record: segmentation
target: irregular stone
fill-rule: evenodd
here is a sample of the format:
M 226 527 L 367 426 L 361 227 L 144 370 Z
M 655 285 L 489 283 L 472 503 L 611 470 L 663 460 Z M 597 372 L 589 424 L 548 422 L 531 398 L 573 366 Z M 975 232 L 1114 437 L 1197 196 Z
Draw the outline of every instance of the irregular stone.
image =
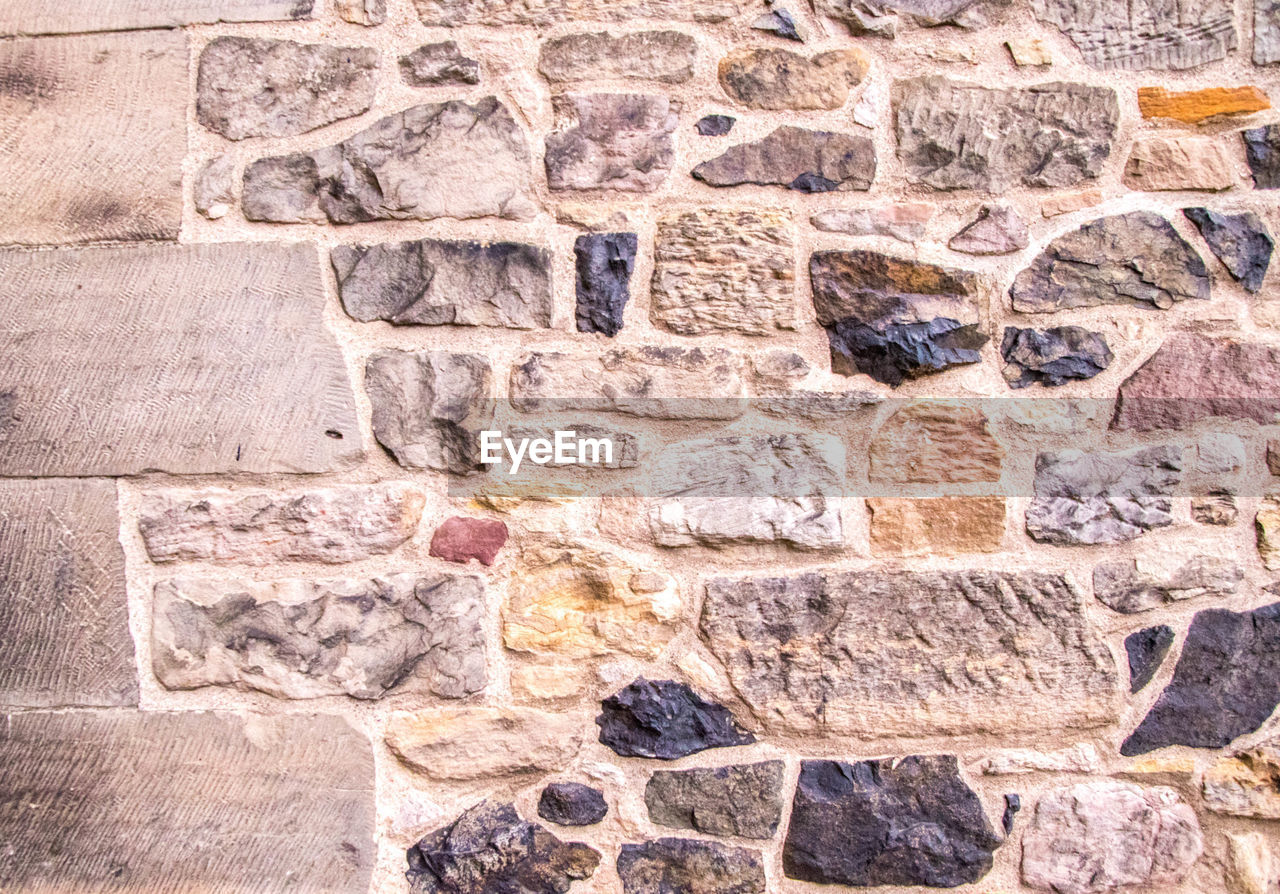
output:
M 651 821 L 657 824 L 674 828 L 693 829 L 707 834 L 762 839 L 772 838 L 780 823 L 783 809 L 782 790 L 785 766 L 781 760 L 753 764 L 671 771 L 655 771 L 647 784 L 644 797 Z
M 1243 577 L 1243 570 L 1232 561 L 1210 556 L 1198 556 L 1187 561 L 1171 574 L 1162 574 L 1139 565 L 1137 559 L 1115 559 L 1098 564 L 1093 571 L 1093 584 L 1095 596 L 1115 611 L 1129 614 L 1147 611 L 1169 603 L 1208 596 L 1218 598 L 1233 594 Z
M 1039 749 L 1014 749 L 1001 751 L 981 763 L 983 775 L 1003 775 L 1042 772 L 1096 773 L 1102 769 L 1102 763 L 1096 748 L 1092 745 L 1081 743 L 1059 751 L 1046 751 Z
M 508 535 L 507 527 L 503 522 L 493 519 L 451 517 L 443 522 L 433 534 L 429 550 L 431 556 L 462 564 L 474 559 L 486 566 L 492 566 L 498 553 L 506 542 Z
M 692 78 L 698 43 L 693 37 L 681 32 L 668 30 L 635 32 L 615 36 L 607 32 L 572 34 L 549 40 L 542 45 L 539 56 L 538 70 L 549 82 L 596 82 L 617 79 L 636 79 L 675 84 L 685 82 Z
M 1260 65 L 1269 65 L 1280 61 L 1280 4 L 1274 0 L 1254 0 L 1253 7 L 1254 11 L 1253 58 L 1254 63 Z
M 685 684 L 672 681 L 649 681 L 642 677 L 602 701 L 602 712 L 595 720 L 600 729 L 599 741 L 621 756 L 673 760 L 713 748 L 740 746 L 755 743 L 755 736 L 740 727 L 729 710 L 716 703 L 706 701 Z
M 608 337 L 614 337 L 623 327 L 624 311 L 630 297 L 630 280 L 634 271 L 639 237 L 636 233 L 593 233 L 576 238 L 575 244 L 576 274 L 576 308 L 575 317 L 578 331 L 602 333 Z
M 755 19 L 752 24 L 752 29 L 774 34 L 782 38 L 798 42 L 804 42 L 804 38 L 798 32 L 793 16 L 787 9 L 776 9 Z
M 473 85 L 481 83 L 479 62 L 464 55 L 455 41 L 445 41 L 421 46 L 398 60 L 402 81 L 412 87 L 430 87 L 452 85 Z
M 876 156 L 873 141 L 866 137 L 819 131 L 784 125 L 759 141 L 735 145 L 721 155 L 696 166 L 692 172 L 694 178 L 715 187 L 736 186 L 745 184 L 782 186 L 787 189 L 807 193 L 870 189 L 876 171 Z
M 225 154 L 209 159 L 198 171 L 193 182 L 193 201 L 198 212 L 210 220 L 220 219 L 228 213 L 235 202 L 235 162 L 232 156 Z
M 788 393 L 811 373 L 812 367 L 802 354 L 783 349 L 776 349 L 752 354 L 750 359 L 753 376 L 758 393 Z M 1280 458 L 1280 441 L 1276 441 L 1276 455 Z M 1276 468 L 1280 468 L 1280 459 L 1278 459 Z
M 1222 433 L 1211 433 L 1201 436 L 1195 447 L 1196 455 L 1195 470 L 1202 475 L 1215 476 L 1231 476 L 1241 471 L 1246 466 L 1246 449 L 1243 441 L 1235 435 Z
M 1042 330 L 1005 327 L 1000 353 L 1006 364 L 1002 372 L 1011 388 L 1023 388 L 1036 383 L 1049 387 L 1064 385 L 1073 380 L 1089 379 L 1104 371 L 1111 363 L 1113 356 L 1103 335 L 1078 326 L 1063 326 Z
M 524 244 L 504 242 L 486 244 L 425 239 L 407 242 L 337 246 L 329 252 L 344 309 L 352 317 L 363 322 L 383 319 L 394 324 L 499 326 L 520 329 L 549 327 L 552 319 L 551 255 L 546 249 Z
M 335 0 L 335 10 L 344 21 L 365 26 L 376 26 L 384 23 L 387 17 L 386 0 Z
M 867 498 L 866 504 L 871 516 L 871 546 L 874 554 L 901 557 L 934 555 L 942 553 L 987 553 L 1000 551 L 1004 538 L 1006 507 L 1002 496 L 945 496 L 921 499 Z
M 634 19 L 650 19 L 710 23 L 722 22 L 738 14 L 745 6 L 744 0 L 527 0 L 514 4 L 508 0 L 413 0 L 423 24 L 429 27 L 454 27 L 471 24 L 488 25 L 534 25 L 543 27 L 559 22 L 605 21 L 628 22 Z
M 299 891 L 367 892 L 376 860 L 374 759 L 368 739 L 338 716 L 292 714 L 242 716 L 204 711 L 113 710 L 17 713 L 8 715 L 0 733 L 0 807 L 7 816 L 22 816 L 22 822 L 5 823 L 8 852 L 0 866 L 0 885 L 6 892 L 93 891 L 145 894 L 168 890 L 278 891 L 282 878 Z M 67 846 L 70 829 L 88 836 L 73 847 Z
M 1184 208 L 1183 213 L 1197 228 L 1214 254 L 1236 281 L 1252 294 L 1260 291 L 1272 254 L 1274 242 L 1262 220 L 1252 212 L 1230 215 L 1217 213 L 1205 208 Z
M 315 248 L 310 244 L 227 243 L 219 244 L 70 249 L 53 252 L 0 251 L 0 357 L 0 476 L 127 475 L 157 471 L 184 474 L 216 473 L 323 472 L 361 456 L 360 432 L 345 362 L 322 318 L 325 299 Z
M 1172 679 L 1144 720 L 1122 745 L 1121 753 L 1129 757 L 1174 744 L 1203 748 L 1223 748 L 1235 738 L 1258 729 L 1280 702 L 1280 609 L 1279 603 L 1240 613 L 1218 608 L 1198 612 L 1193 618 Z
M 341 143 L 307 153 L 263 159 L 250 165 L 245 172 L 241 207 L 249 220 L 274 222 L 325 221 L 342 224 L 378 220 L 428 220 L 444 217 L 466 219 L 492 216 L 527 221 L 537 212 L 532 199 L 529 151 L 523 133 L 505 106 L 494 97 L 485 97 L 473 105 L 460 101 L 419 105 L 387 117 Z
M 1235 186 L 1234 161 L 1224 145 L 1212 138 L 1178 137 L 1151 137 L 1135 142 L 1126 163 L 1123 179 L 1124 184 L 1132 189 L 1152 191 L 1187 190 L 1222 191 Z
M 372 407 L 372 426 L 375 437 L 403 467 L 465 474 L 479 467 L 478 429 L 492 407 L 487 395 L 492 393 L 491 372 L 487 360 L 481 355 L 430 351 L 412 352 L 388 350 L 371 354 L 366 365 L 365 385 Z
M 1280 495 L 1268 494 L 1261 499 L 1255 518 L 1255 529 L 1257 548 L 1264 565 L 1269 570 L 1280 570 Z
M 1255 189 L 1280 189 L 1280 125 L 1268 125 L 1263 127 L 1246 130 L 1241 132 L 1246 152 L 1246 160 L 1251 172 Z
M 1014 38 L 1009 40 L 1005 44 L 1015 65 L 1022 67 L 1043 67 L 1052 65 L 1052 56 L 1048 45 L 1041 38 Z
M 956 402 L 935 400 L 906 403 L 885 421 L 872 440 L 869 453 L 869 480 L 873 483 L 977 483 L 998 481 L 1001 476 L 1004 451 L 988 429 L 988 420 L 981 410 Z
M 1280 819 L 1280 742 L 1270 741 L 1250 749 L 1219 758 L 1203 775 L 1203 794 L 1207 808 L 1217 813 L 1260 819 Z
M 9 6 L 0 11 L 0 35 L 27 34 L 62 34 L 101 31 L 123 31 L 136 29 L 173 28 L 193 24 L 280 21 L 311 19 L 315 0 L 173 0 L 160 4 L 138 0 L 123 0 L 119 2 L 86 4 L 79 0 L 48 0 L 37 4 Z
M 784 211 L 760 210 L 701 209 L 660 218 L 656 238 L 650 317 L 660 327 L 686 336 L 731 331 L 760 335 L 795 327 L 794 276 L 794 231 L 790 215 Z
M 571 667 L 540 665 L 512 667 L 511 672 L 511 688 L 513 693 L 533 699 L 547 701 L 565 699 L 576 696 L 585 689 L 585 681 L 578 667 Z
M 953 887 L 978 881 L 992 869 L 994 851 L 1003 842 L 991 826 L 977 794 L 960 778 L 956 758 L 951 755 L 914 756 L 893 760 L 870 760 L 851 764 L 837 761 L 815 760 L 803 761 L 783 852 L 783 868 L 785 877 L 822 884 L 837 884 L 864 887 L 886 885 Z
M 542 818 L 562 826 L 586 826 L 598 823 L 607 815 L 608 807 L 600 790 L 579 783 L 563 782 L 550 784 L 543 789 L 538 804 L 538 815 Z
M 1130 693 L 1137 693 L 1149 683 L 1159 669 L 1174 641 L 1174 632 L 1167 624 L 1145 628 L 1126 637 L 1124 643 L 1127 655 L 1130 675 Z
M 702 840 L 663 838 L 641 844 L 623 844 L 617 863 L 617 869 L 622 882 L 624 894 L 664 894 L 675 891 L 688 892 L 692 894 L 763 894 L 766 890 L 765 872 L 761 852 Z
M 844 105 L 851 89 L 862 81 L 870 67 L 869 58 L 860 50 L 852 49 L 824 52 L 811 57 L 781 49 L 740 48 L 731 52 L 719 62 L 719 83 L 731 99 L 748 108 L 772 110 L 799 110 L 838 109 Z
M 1061 188 L 1097 178 L 1110 154 L 1120 112 L 1114 90 L 1077 84 L 1051 83 L 1024 88 L 994 89 L 939 77 L 923 77 L 893 82 L 892 92 L 898 147 L 897 152 L 910 179 L 939 190 L 980 189 L 999 194 L 1018 185 Z
M 1002 827 L 1006 838 L 1012 834 L 1013 828 L 1015 823 L 1016 815 L 1021 811 L 1022 805 L 1021 797 L 1016 794 L 1005 794 L 1003 798 L 1005 806 L 1002 817 Z
M 1018 274 L 1009 292 L 1015 311 L 1025 313 L 1051 312 L 1071 308 L 1115 304 L 1128 304 L 1166 309 L 1179 301 L 1190 299 L 1209 300 L 1210 279 L 1202 259 L 1162 216 L 1148 211 L 1137 211 L 1099 218 L 1053 240 L 1030 265 Z
M 1042 216 L 1046 219 L 1078 211 L 1101 204 L 1103 197 L 1101 190 L 1095 188 L 1072 194 L 1046 195 L 1040 202 Z
M 1278 879 L 1272 852 L 1266 836 L 1260 832 L 1230 833 L 1226 834 L 1228 857 L 1227 878 L 1233 894 L 1266 894 L 1274 888 Z
M 0 97 L 5 125 L 0 147 L 0 244 L 36 245 L 74 242 L 178 240 L 182 219 L 182 160 L 186 153 L 187 41 L 181 31 L 0 41 Z M 0 10 L 0 23 L 36 24 L 31 15 L 50 4 L 29 4 L 30 14 Z M 49 21 L 61 18 L 56 10 L 49 10 Z M 73 6 L 69 0 L 52 6 Z
M 523 894 L 564 894 L 574 882 L 591 878 L 600 861 L 602 854 L 582 842 L 565 843 L 541 826 L 521 819 L 512 804 L 502 804 L 483 801 L 466 811 L 453 822 L 429 834 L 407 850 L 409 890 L 413 894 L 446 894 L 463 891 L 478 894 L 496 894 L 519 891 Z
M 1233 10 L 1214 0 L 1187 0 L 1178 4 L 1175 10 L 1162 0 L 1143 0 L 1121 6 L 1102 0 L 1032 0 L 1032 10 L 1039 21 L 1056 26 L 1074 43 L 1090 67 L 1106 70 L 1184 70 L 1225 58 L 1237 45 Z
M 0 643 L 0 705 L 30 707 L 138 705 L 139 690 L 129 618 L 124 554 L 119 541 L 119 518 L 115 482 L 69 479 L 0 481 L 0 628 L 6 632 Z M 0 863 L 0 879 L 9 864 Z
M 1182 880 L 1203 851 L 1203 838 L 1194 812 L 1173 789 L 1162 787 L 1143 788 L 1130 783 L 1104 780 L 1054 790 L 1041 797 L 1022 842 L 1022 880 L 1027 886 L 1060 894 L 1092 894 L 1134 885 L 1172 885 Z
M 561 771 L 575 759 L 584 741 L 579 718 L 560 712 L 547 712 L 525 707 L 491 707 L 474 705 L 460 708 L 439 708 L 392 714 L 386 726 L 386 741 L 392 752 L 406 765 L 435 779 L 450 780 L 486 780 L 500 777 Z
M 677 126 L 680 103 L 665 96 L 630 94 L 571 94 L 552 97 L 558 129 L 546 137 L 545 168 L 549 186 L 553 191 L 609 189 L 621 192 L 649 193 L 658 188 L 666 179 L 674 160 L 674 147 L 671 135 Z
M 1163 87 L 1138 87 L 1137 94 L 1139 109 L 1144 118 L 1167 118 L 1190 124 L 1200 124 L 1218 117 L 1249 114 L 1271 108 L 1271 104 L 1265 92 L 1254 86 L 1204 88 L 1190 91 L 1171 91 Z
M 1208 417 L 1255 421 L 1260 424 L 1272 424 L 1280 413 L 1280 397 L 1276 396 L 1274 384 L 1280 376 L 1280 350 L 1261 344 L 1180 332 L 1169 337 L 1149 360 L 1122 383 L 1111 428 L 1125 430 L 1183 429 Z
M 815 572 L 788 577 L 710 580 L 699 626 L 703 640 L 724 665 L 735 691 L 770 730 L 867 736 L 1057 729 L 1109 722 L 1114 718 L 1117 677 L 1111 654 L 1086 623 L 1083 599 L 1061 575 L 1036 572 L 1011 573 L 974 570 L 914 572 L 893 571 Z
M 1224 526 L 1234 524 L 1238 514 L 1238 510 L 1234 495 L 1224 491 L 1217 491 L 1201 497 L 1192 497 L 1191 504 L 1192 518 L 1195 523 Z
M 900 16 L 922 27 L 935 27 L 943 25 L 952 25 L 965 28 L 977 28 L 986 24 L 985 7 L 1005 5 L 999 2 L 989 4 L 983 0 L 818 0 L 818 11 L 844 22 L 854 36 L 871 35 L 891 38 L 895 35 Z
M 205 128 L 234 141 L 253 137 L 282 137 L 300 134 L 368 111 L 374 100 L 380 55 L 376 49 L 297 43 L 292 41 L 222 36 L 211 41 L 201 53 L 197 75 L 196 100 L 197 118 Z
M 736 123 L 736 119 L 726 115 L 713 114 L 705 116 L 698 121 L 695 126 L 700 135 L 716 137 L 728 134 Z
M 1011 207 L 998 205 L 984 205 L 979 211 L 978 216 L 950 239 L 947 246 L 953 250 L 974 255 L 1003 255 L 1019 251 L 1029 246 L 1029 233 L 1025 221 Z
M 935 210 L 932 205 L 920 203 L 905 203 L 894 205 L 882 205 L 865 209 L 832 209 L 815 214 L 810 219 L 811 224 L 818 230 L 843 233 L 856 236 L 888 236 L 903 242 L 914 243 L 924 238 L 927 225 L 932 218 Z

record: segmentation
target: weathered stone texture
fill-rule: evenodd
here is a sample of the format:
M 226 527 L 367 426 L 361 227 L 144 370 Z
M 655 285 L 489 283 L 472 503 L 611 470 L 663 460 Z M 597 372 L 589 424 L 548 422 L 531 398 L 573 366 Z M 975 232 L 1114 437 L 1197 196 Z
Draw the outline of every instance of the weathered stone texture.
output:
M 479 62 L 464 55 L 455 41 L 445 41 L 421 46 L 399 59 L 399 67 L 402 81 L 412 87 L 428 87 L 454 85 L 472 85 L 480 83 L 480 67 Z
M 1003 255 L 1019 251 L 1029 246 L 1029 233 L 1026 223 L 1018 213 L 1007 206 L 985 205 L 979 211 L 978 216 L 949 239 L 948 246 L 952 250 L 975 255 Z
M 1280 125 L 1268 125 L 1266 126 L 1242 131 L 1241 135 L 1245 145 L 1247 163 L 1250 169 L 1256 189 L 1280 189 Z
M 774 34 L 785 39 L 803 43 L 804 39 L 797 29 L 794 19 L 791 13 L 785 9 L 777 9 L 760 16 L 753 21 L 751 27 L 756 30 Z
M 583 743 L 582 718 L 560 712 L 544 712 L 532 708 L 471 706 L 464 708 L 429 709 L 411 713 L 393 714 L 387 722 L 386 739 L 388 747 L 405 764 L 433 778 L 448 780 L 489 780 L 501 777 L 556 772 L 561 771 L 574 760 Z
M 1182 92 L 1172 91 L 1162 87 L 1139 87 L 1137 93 L 1139 109 L 1144 118 L 1168 118 L 1190 124 L 1198 124 L 1224 116 L 1247 114 L 1272 108 L 1266 93 L 1254 86 L 1214 87 Z
M 1280 3 L 1275 0 L 1253 0 L 1254 41 L 1253 48 L 1253 61 L 1261 66 L 1280 62 Z
M 647 19 L 715 23 L 731 18 L 745 7 L 745 0 L 513 0 L 413 0 L 418 13 L 424 25 L 452 27 L 470 24 L 493 25 L 530 25 L 545 26 L 561 22 L 604 21 L 628 22 L 634 19 Z
M 781 760 L 753 764 L 654 772 L 645 789 L 644 797 L 652 822 L 666 827 L 692 829 L 708 834 L 763 839 L 772 838 L 780 823 L 783 809 L 782 790 L 785 766 Z
M 225 154 L 209 159 L 196 174 L 193 183 L 193 201 L 198 212 L 210 220 L 220 219 L 230 212 L 236 200 L 235 185 L 235 161 L 231 155 Z
M 614 337 L 623 327 L 625 308 L 630 298 L 630 282 L 638 250 L 638 235 L 634 233 L 591 233 L 577 238 L 575 242 L 576 302 L 575 321 L 579 332 L 598 332 L 608 337 Z
M 1005 328 L 1000 352 L 1005 362 L 1003 374 L 1011 388 L 1023 388 L 1035 383 L 1050 387 L 1064 385 L 1070 381 L 1092 378 L 1110 366 L 1113 356 L 1103 335 L 1078 326 L 1063 326 L 1045 330 Z
M 335 0 L 334 5 L 335 10 L 344 21 L 369 27 L 383 24 L 387 17 L 386 0 Z
M 702 136 L 718 137 L 729 134 L 737 120 L 731 116 L 719 114 L 713 114 L 702 117 L 695 125 L 697 132 Z
M 820 13 L 840 20 L 848 26 L 850 33 L 857 36 L 870 35 L 894 38 L 901 18 L 924 28 L 951 25 L 966 28 L 977 28 L 987 24 L 987 9 L 1006 5 L 998 0 L 900 0 L 818 0 L 817 8 Z
M 811 130 L 785 125 L 757 142 L 736 145 L 717 157 L 701 163 L 692 171 L 692 177 L 717 187 L 736 186 L 745 184 L 774 185 L 805 193 L 870 189 L 876 171 L 876 156 L 873 142 L 867 137 Z
M 164 0 L 100 0 L 90 3 L 79 0 L 43 0 L 30 4 L 7 4 L 0 12 L 0 35 L 21 34 L 54 34 L 96 31 L 119 31 L 135 29 L 168 28 L 192 24 L 299 20 L 311 18 L 316 0 Z
M 1046 573 L 865 571 L 861 572 L 817 572 L 788 577 L 710 580 L 700 626 L 703 639 L 724 664 L 736 691 L 762 722 L 777 729 L 862 735 L 1024 730 L 1098 724 L 1112 718 L 1118 679 L 1111 655 L 1085 622 L 1082 597 L 1060 576 Z
M 680 103 L 665 96 L 634 94 L 570 94 L 552 98 L 559 127 L 546 137 L 545 167 L 549 187 L 554 191 L 603 189 L 635 193 L 652 193 L 665 181 L 674 160 L 674 146 L 671 136 L 678 123 Z
M 1102 762 L 1097 748 L 1091 744 L 1082 743 L 1062 749 L 1048 750 L 1042 748 L 1012 749 L 1002 750 L 979 764 L 984 775 L 1022 774 L 1036 772 L 1055 772 L 1088 773 L 1097 772 L 1102 769 Z
M 1253 211 L 1236 214 L 1220 214 L 1205 208 L 1184 208 L 1183 213 L 1198 229 L 1213 253 L 1226 268 L 1232 277 L 1251 293 L 1259 292 L 1268 269 L 1274 247 L 1274 242 L 1264 222 Z
M 921 499 L 869 498 L 866 505 L 871 516 L 870 538 L 873 554 L 888 556 L 924 556 L 954 553 L 988 553 L 1000 551 L 1005 533 L 1006 504 L 1001 496 L 972 497 L 964 496 L 947 496 Z
M 565 782 L 548 784 L 543 790 L 538 801 L 538 816 L 562 826 L 583 826 L 597 824 L 607 815 L 608 807 L 601 791 L 580 783 Z
M 1175 639 L 1175 635 L 1172 629 L 1165 624 L 1142 629 L 1128 636 L 1124 640 L 1130 675 L 1130 692 L 1135 693 L 1144 688 L 1152 679 L 1159 669 Z
M 663 838 L 641 844 L 624 844 L 617 861 L 618 873 L 622 881 L 624 894 L 664 894 L 675 890 L 692 894 L 764 894 L 766 887 L 763 859 L 758 851 L 699 840 L 672 838 Z
M 290 714 L 270 718 L 198 712 L 75 711 L 10 715 L 0 729 L 0 809 L 6 821 L 7 846 L 0 858 L 0 887 L 15 894 L 49 891 L 109 891 L 131 894 L 184 890 L 243 892 L 279 890 L 282 878 L 295 890 L 362 894 L 369 889 L 375 857 L 374 759 L 368 740 L 339 717 Z
M 837 109 L 844 105 L 852 88 L 861 82 L 869 70 L 871 60 L 860 50 L 853 49 L 824 52 L 812 57 L 781 49 L 740 48 L 726 55 L 719 64 L 719 82 L 729 97 L 748 108 L 772 110 L 806 110 Z
M 1197 556 L 1183 563 L 1170 573 L 1164 574 L 1150 569 L 1133 559 L 1116 559 L 1100 563 L 1093 571 L 1093 584 L 1095 596 L 1115 611 L 1130 614 L 1151 610 L 1168 603 L 1207 596 L 1221 598 L 1234 593 L 1243 576 L 1243 570 L 1234 561 L 1210 556 Z
M 429 549 L 431 556 L 462 564 L 474 559 L 486 566 L 492 566 L 499 552 L 508 539 L 508 530 L 504 522 L 495 519 L 452 517 L 444 521 L 433 534 Z
M 152 470 L 180 473 L 321 472 L 361 455 L 359 429 L 344 360 L 322 321 L 324 295 L 314 246 L 263 243 L 77 249 L 55 252 L 0 252 L 0 389 L 9 410 L 0 414 L 0 475 L 127 475 Z
M 1231 189 L 1238 182 L 1234 170 L 1235 162 L 1225 144 L 1213 138 L 1177 137 L 1152 137 L 1137 141 L 1132 148 L 1125 167 L 1123 181 L 1129 189 L 1152 191 L 1175 191 L 1188 190 L 1221 191 Z
M 1214 812 L 1228 815 L 1266 819 L 1280 819 L 1280 741 L 1272 740 L 1249 749 L 1219 758 L 1204 774 L 1202 788 L 1206 806 Z
M 1254 524 L 1257 547 L 1259 555 L 1268 570 L 1280 570 L 1280 494 L 1267 494 L 1261 499 L 1255 517 Z
M 1104 544 L 1130 541 L 1151 529 L 1172 525 L 1172 496 L 1182 477 L 1181 451 L 1171 446 L 1151 446 L 1118 453 L 1088 453 L 1075 449 L 1037 455 L 1033 498 L 1027 509 L 1026 530 L 1037 541 L 1061 544 Z
M 608 32 L 573 34 L 552 39 L 542 45 L 537 70 L 551 82 L 596 81 L 615 79 L 640 79 L 674 84 L 688 81 L 693 75 L 693 67 L 697 52 L 697 43 L 693 37 L 678 31 L 645 31 L 614 36 Z
M 672 681 L 650 681 L 641 677 L 601 702 L 602 712 L 595 721 L 600 728 L 599 741 L 621 756 L 674 760 L 710 749 L 753 744 L 756 737 L 740 727 L 730 711 L 721 705 L 704 699 L 685 684 Z
M 894 205 L 880 205 L 864 209 L 832 209 L 814 214 L 809 221 L 818 230 L 843 233 L 858 236 L 878 235 L 891 237 L 900 241 L 912 244 L 924 238 L 927 225 L 934 215 L 935 207 L 922 203 L 905 203 Z
M 892 415 L 876 433 L 871 443 L 869 455 L 869 479 L 873 484 L 896 483 L 945 484 L 995 482 L 1001 477 L 1004 451 L 989 430 L 987 417 L 980 409 L 949 401 L 919 401 L 906 404 Z
M 1192 68 L 1224 58 L 1238 46 L 1231 5 L 1212 0 L 1139 0 L 1124 5 L 1102 0 L 1032 0 L 1032 9 L 1041 21 L 1057 26 L 1077 47 L 1088 65 L 1103 70 L 1178 70 Z

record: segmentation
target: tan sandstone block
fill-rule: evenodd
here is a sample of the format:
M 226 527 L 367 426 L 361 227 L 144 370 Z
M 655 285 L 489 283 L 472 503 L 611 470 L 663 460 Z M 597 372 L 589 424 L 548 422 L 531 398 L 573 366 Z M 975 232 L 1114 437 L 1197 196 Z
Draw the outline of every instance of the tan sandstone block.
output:
M 493 777 L 562 771 L 575 757 L 583 744 L 582 718 L 559 712 L 546 712 L 524 707 L 477 707 L 455 709 L 435 709 L 392 715 L 386 728 L 386 741 L 391 750 L 407 765 L 433 778 L 460 780 L 488 779 Z
M 877 432 L 870 447 L 870 480 L 875 483 L 977 483 L 998 481 L 1001 475 L 1004 450 L 989 431 L 987 418 L 981 410 L 955 401 L 919 401 L 905 405 L 891 416 Z
M 1280 819 L 1280 740 L 1220 758 L 1206 771 L 1203 781 L 1203 792 L 1206 805 L 1215 812 L 1231 815 L 1267 819 Z
M 190 24 L 300 20 L 311 17 L 316 0 L 40 0 L 32 3 L 7 3 L 0 7 L 0 35 L 19 34 L 50 34 L 176 27 Z
M 874 498 L 867 501 L 871 516 L 871 543 L 873 551 L 878 555 L 911 556 L 975 552 L 995 552 L 1000 550 L 1005 528 L 1005 500 L 1001 497 L 978 497 L 955 496 L 919 500 L 888 498 Z
M 1124 184 L 1132 189 L 1151 191 L 1201 190 L 1208 191 L 1220 191 L 1232 188 L 1237 181 L 1232 168 L 1232 159 L 1225 144 L 1213 138 L 1172 138 L 1158 137 L 1142 140 L 1134 144 L 1125 167 Z

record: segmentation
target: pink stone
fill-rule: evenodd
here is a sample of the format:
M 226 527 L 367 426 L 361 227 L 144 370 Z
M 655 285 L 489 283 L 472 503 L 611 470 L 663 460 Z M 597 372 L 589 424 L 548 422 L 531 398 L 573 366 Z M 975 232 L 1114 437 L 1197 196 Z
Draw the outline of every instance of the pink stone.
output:
M 491 566 L 508 537 L 507 525 L 497 520 L 459 517 L 452 517 L 443 522 L 433 535 L 429 555 L 465 565 L 471 559 L 476 559 L 486 566 Z

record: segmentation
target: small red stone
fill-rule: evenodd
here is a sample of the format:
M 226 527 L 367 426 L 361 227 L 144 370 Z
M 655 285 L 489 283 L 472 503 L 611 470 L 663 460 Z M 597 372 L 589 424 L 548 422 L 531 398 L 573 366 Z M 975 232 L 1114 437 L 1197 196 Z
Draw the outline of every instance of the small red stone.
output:
M 470 559 L 476 559 L 486 566 L 491 566 L 508 537 L 507 525 L 497 520 L 459 517 L 452 517 L 443 522 L 434 533 L 430 546 L 430 555 L 465 565 Z

